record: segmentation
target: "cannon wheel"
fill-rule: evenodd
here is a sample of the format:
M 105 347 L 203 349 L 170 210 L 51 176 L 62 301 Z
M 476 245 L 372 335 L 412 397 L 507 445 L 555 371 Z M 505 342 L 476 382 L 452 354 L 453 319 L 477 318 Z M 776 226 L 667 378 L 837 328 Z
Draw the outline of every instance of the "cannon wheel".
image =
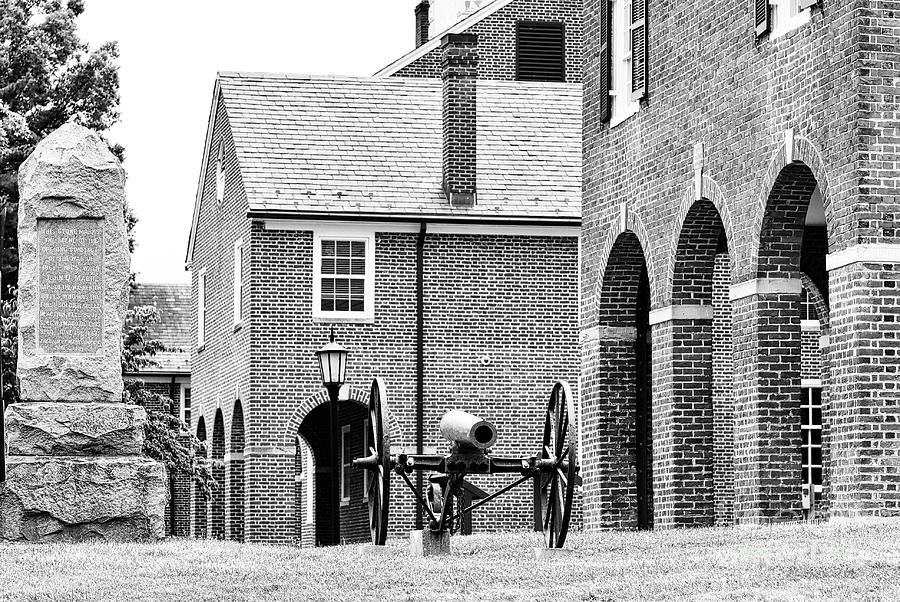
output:
M 553 388 L 546 412 L 541 459 L 555 458 L 557 462 L 555 469 L 551 472 L 540 476 L 540 517 L 546 545 L 550 548 L 560 548 L 564 545 L 570 521 L 577 475 L 576 456 L 576 444 L 574 400 L 570 387 L 565 381 L 558 381 Z
M 369 481 L 367 493 L 370 528 L 373 545 L 384 545 L 387 537 L 391 465 L 388 409 L 384 381 L 380 378 L 375 378 L 372 383 L 368 401 L 369 427 L 369 445 L 368 454 L 377 457 L 377 468 L 369 473 Z

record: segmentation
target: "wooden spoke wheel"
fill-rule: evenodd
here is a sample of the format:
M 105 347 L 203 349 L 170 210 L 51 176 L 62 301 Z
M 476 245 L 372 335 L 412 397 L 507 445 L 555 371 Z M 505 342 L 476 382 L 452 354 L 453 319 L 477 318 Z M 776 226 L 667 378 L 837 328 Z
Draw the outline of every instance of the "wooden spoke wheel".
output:
M 368 456 L 376 458 L 376 466 L 367 472 L 368 476 L 367 496 L 370 528 L 373 545 L 384 545 L 387 537 L 391 464 L 388 408 L 384 382 L 381 378 L 374 378 L 368 400 L 369 428 L 368 439 L 369 443 Z
M 574 401 L 570 386 L 564 381 L 558 381 L 553 388 L 546 413 L 540 460 L 551 460 L 550 468 L 540 474 L 540 488 L 539 495 L 541 527 L 545 537 L 545 543 L 550 548 L 560 548 L 564 545 L 570 521 L 577 475 L 576 454 L 576 442 Z

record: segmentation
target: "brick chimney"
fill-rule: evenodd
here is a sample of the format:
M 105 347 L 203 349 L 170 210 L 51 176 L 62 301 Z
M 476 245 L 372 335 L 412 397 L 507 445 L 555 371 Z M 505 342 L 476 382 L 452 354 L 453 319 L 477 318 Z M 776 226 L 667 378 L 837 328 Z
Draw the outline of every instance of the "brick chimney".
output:
M 415 44 L 417 48 L 426 43 L 429 38 L 429 12 L 430 4 L 429 0 L 423 0 L 415 7 Z
M 476 106 L 477 54 L 477 36 L 469 34 L 448 34 L 441 38 L 443 94 L 443 189 L 451 206 L 473 206 L 476 201 L 476 147 L 477 129 Z

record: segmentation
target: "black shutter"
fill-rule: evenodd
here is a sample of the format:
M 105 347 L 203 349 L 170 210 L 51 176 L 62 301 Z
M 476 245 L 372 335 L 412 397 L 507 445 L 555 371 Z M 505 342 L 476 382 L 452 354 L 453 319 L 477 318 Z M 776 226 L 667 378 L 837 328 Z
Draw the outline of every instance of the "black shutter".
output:
M 639 100 L 645 98 L 647 94 L 648 58 L 647 23 L 647 8 L 648 0 L 633 0 L 631 7 L 630 31 L 632 63 L 631 100 Z
M 799 10 L 803 10 L 819 4 L 819 0 L 799 0 L 798 6 Z
M 598 108 L 599 118 L 601 122 L 609 121 L 611 117 L 611 99 L 610 94 L 612 82 L 611 73 L 611 45 L 612 41 L 610 0 L 600 0 L 599 20 L 598 81 Z
M 770 21 L 769 4 L 768 0 L 755 0 L 754 11 L 755 9 L 755 29 L 757 37 L 764 35 L 770 28 Z
M 519 21 L 517 25 L 516 50 L 517 54 L 517 79 L 523 81 L 565 81 L 565 71 L 564 24 L 560 22 L 541 22 Z

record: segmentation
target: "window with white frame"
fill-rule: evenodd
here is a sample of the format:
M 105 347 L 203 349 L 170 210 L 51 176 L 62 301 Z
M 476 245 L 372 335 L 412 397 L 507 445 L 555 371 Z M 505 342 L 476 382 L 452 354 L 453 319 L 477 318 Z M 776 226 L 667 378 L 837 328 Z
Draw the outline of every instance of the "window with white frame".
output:
M 820 382 L 805 383 L 802 389 L 801 414 L 802 446 L 802 493 L 803 507 L 808 510 L 811 506 L 810 493 L 810 483 L 814 484 L 814 490 L 817 496 L 822 492 L 822 388 Z
M 242 240 L 238 239 L 234 245 L 234 263 L 233 286 L 233 310 L 234 324 L 237 325 L 241 323 L 242 319 L 243 277 L 243 268 L 242 255 L 243 247 Z
M 352 465 L 352 439 L 350 429 L 350 425 L 344 425 L 341 431 L 341 470 L 340 479 L 341 503 L 348 503 L 351 496 L 350 488 Z
M 182 386 L 182 408 L 181 417 L 183 422 L 189 426 L 191 423 L 191 388 L 189 387 Z
M 206 284 L 207 276 L 206 267 L 198 272 L 198 308 L 197 343 L 200 348 L 205 344 L 206 324 Z
M 374 317 L 374 253 L 375 239 L 374 232 L 354 231 L 324 231 L 315 233 L 314 245 L 313 318 L 331 321 L 372 321 Z
M 362 457 L 366 457 L 369 456 L 369 447 L 370 443 L 369 432 L 370 424 L 369 419 L 364 419 L 363 428 L 363 438 Z M 369 470 L 363 470 L 363 499 L 367 499 L 370 479 Z
M 808 2 L 803 0 L 769 0 L 772 7 L 772 37 L 776 38 L 809 23 L 812 11 L 811 9 L 812 5 Z
M 610 62 L 609 68 L 610 108 L 610 127 L 617 125 L 640 111 L 640 99 L 646 95 L 646 73 L 648 56 L 647 51 L 646 0 L 611 0 L 609 8 L 609 32 Z
M 224 143 L 220 140 L 217 151 L 216 168 L 216 199 L 218 203 L 222 202 L 224 198 L 225 181 L 224 164 Z

